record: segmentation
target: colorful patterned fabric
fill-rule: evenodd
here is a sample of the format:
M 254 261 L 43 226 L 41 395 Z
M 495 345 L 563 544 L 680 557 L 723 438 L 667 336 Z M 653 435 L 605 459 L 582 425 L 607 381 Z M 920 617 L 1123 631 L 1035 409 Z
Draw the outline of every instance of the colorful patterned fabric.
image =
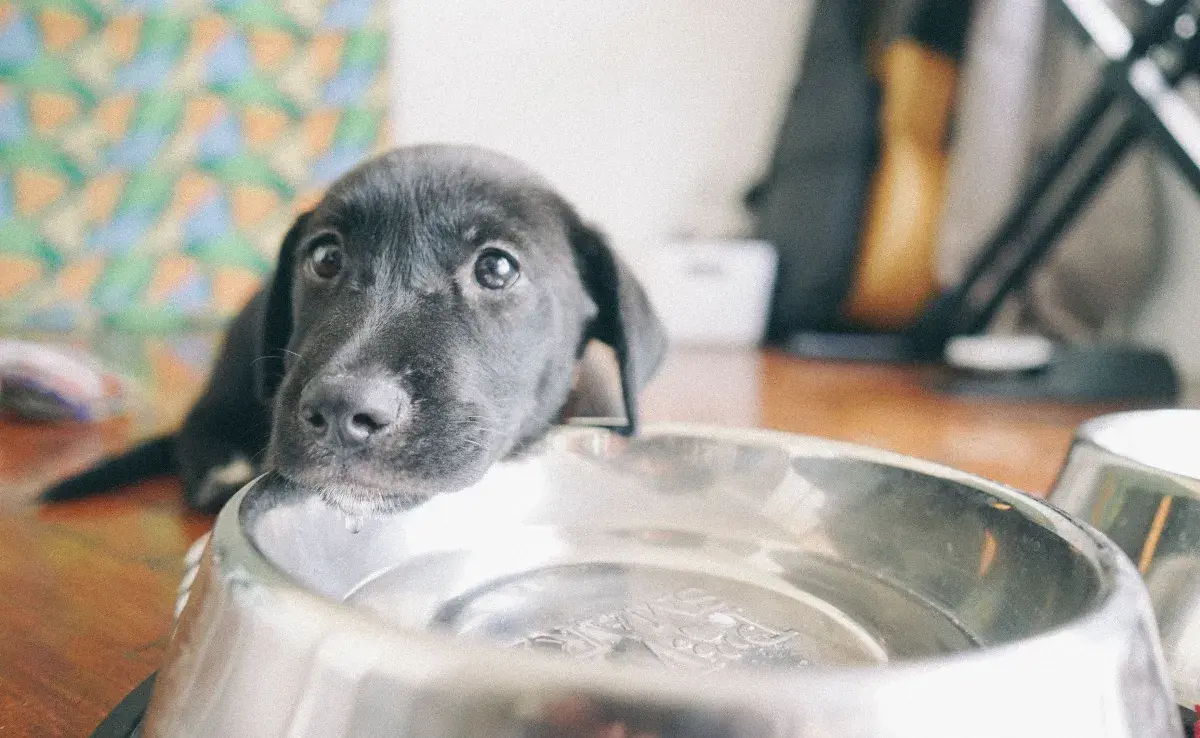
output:
M 0 328 L 7 330 L 67 330 L 103 325 L 144 330 L 219 323 L 238 309 L 273 263 L 280 239 L 297 210 L 313 202 L 327 183 L 385 144 L 387 4 L 381 0 L 30 0 L 16 3 L 0 0 Z

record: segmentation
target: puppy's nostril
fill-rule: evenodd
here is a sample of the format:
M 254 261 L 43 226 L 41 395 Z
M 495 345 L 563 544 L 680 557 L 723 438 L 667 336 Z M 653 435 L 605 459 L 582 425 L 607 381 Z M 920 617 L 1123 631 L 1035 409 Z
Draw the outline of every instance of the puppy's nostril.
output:
M 315 380 L 304 391 L 300 407 L 299 422 L 306 435 L 319 444 L 344 450 L 359 449 L 388 435 L 401 417 L 402 406 L 407 400 L 406 394 L 393 382 L 384 378 L 336 375 Z
M 319 411 L 312 410 L 303 413 L 303 418 L 307 424 L 311 426 L 314 429 L 319 431 L 324 429 L 326 426 L 326 422 L 324 417 Z
M 369 433 L 377 431 L 387 424 L 378 420 L 370 415 L 365 413 L 357 413 L 352 416 L 351 421 L 352 425 Z

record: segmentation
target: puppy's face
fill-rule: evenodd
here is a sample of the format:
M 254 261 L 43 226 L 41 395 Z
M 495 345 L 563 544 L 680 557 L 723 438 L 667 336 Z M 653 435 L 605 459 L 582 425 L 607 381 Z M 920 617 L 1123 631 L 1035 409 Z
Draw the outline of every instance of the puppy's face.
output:
M 570 390 L 575 362 L 585 341 L 593 336 L 627 348 L 630 343 L 605 337 L 612 321 L 644 324 L 632 330 L 648 340 L 648 362 L 657 365 L 663 335 L 638 288 L 643 314 L 624 320 L 614 299 L 623 270 L 599 240 L 541 180 L 510 160 L 471 148 L 423 147 L 397 151 L 363 165 L 334 185 L 316 209 L 299 220 L 287 239 L 268 301 L 263 356 L 282 360 L 283 380 L 266 391 L 274 394 L 274 421 L 268 456 L 283 476 L 319 491 L 330 502 L 354 514 L 408 507 L 438 493 L 462 488 L 481 478 L 488 466 L 540 436 L 557 418 Z

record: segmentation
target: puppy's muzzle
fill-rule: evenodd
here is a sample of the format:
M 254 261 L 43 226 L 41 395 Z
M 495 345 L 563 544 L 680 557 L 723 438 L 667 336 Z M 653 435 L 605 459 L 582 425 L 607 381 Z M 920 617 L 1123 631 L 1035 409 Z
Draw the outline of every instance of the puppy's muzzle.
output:
M 386 377 L 343 375 L 319 376 L 308 383 L 301 395 L 299 406 L 300 425 L 313 441 L 334 450 L 350 451 L 363 449 L 396 432 L 406 424 L 411 412 L 411 399 L 398 383 Z

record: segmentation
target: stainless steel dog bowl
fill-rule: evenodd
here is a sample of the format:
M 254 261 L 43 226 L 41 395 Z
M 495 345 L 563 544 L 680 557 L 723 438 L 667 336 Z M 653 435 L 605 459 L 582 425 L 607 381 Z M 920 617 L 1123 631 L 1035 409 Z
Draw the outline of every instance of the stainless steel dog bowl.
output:
M 145 728 L 148 736 L 405 736 L 501 738 L 512 736 L 875 737 L 1180 736 L 1145 586 L 1125 556 L 1103 537 L 1034 499 L 963 473 L 880 451 L 769 432 L 660 426 L 631 441 L 586 428 L 557 431 L 525 459 L 498 466 L 480 484 L 401 514 L 356 523 L 269 475 L 249 485 L 222 511 L 158 681 Z
M 1190 707 L 1200 703 L 1200 410 L 1150 410 L 1112 414 L 1087 422 L 1079 428 L 1066 463 L 1050 499 L 1054 503 L 1101 529 L 1129 555 L 1147 582 L 1157 617 L 1174 690 L 1180 704 Z

